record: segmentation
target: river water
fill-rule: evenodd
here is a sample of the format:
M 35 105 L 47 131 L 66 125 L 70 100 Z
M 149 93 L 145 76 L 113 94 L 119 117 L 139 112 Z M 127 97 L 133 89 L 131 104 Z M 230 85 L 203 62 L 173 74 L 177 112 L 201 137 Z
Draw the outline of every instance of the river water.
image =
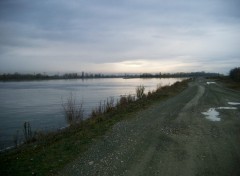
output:
M 36 81 L 6 82 L 0 82 L 0 149 L 1 149 L 14 145 L 13 138 L 18 133 L 21 139 L 23 135 L 23 123 L 26 121 L 30 122 L 33 131 L 42 131 L 55 130 L 63 127 L 67 125 L 65 121 L 62 105 L 72 93 L 78 102 L 83 102 L 84 114 L 85 118 L 87 118 L 93 108 L 97 106 L 101 100 L 103 101 L 112 96 L 116 101 L 122 95 L 135 94 L 135 88 L 140 85 L 145 85 L 145 92 L 156 89 L 158 84 L 163 85 L 171 85 L 177 81 L 181 81 L 181 79 L 169 78 L 171 79 L 142 79 L 138 78 L 134 79 L 110 78 L 105 79 L 90 79 L 58 80 Z

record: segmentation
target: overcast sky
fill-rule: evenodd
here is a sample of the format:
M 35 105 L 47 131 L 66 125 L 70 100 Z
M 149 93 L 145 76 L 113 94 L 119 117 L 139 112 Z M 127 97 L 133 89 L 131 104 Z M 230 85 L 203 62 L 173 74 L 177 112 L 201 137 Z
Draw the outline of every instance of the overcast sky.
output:
M 54 73 L 61 72 L 100 72 L 109 73 L 178 72 L 202 71 L 226 73 L 232 68 L 240 66 L 240 0 L 118 0 L 35 0 L 0 0 L 0 72 L 50 72 Z

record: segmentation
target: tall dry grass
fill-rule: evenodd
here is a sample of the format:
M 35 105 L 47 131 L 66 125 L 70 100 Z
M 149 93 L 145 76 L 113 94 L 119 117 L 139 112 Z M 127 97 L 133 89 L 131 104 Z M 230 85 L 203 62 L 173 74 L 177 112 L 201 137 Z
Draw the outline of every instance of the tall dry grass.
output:
M 139 85 L 136 89 L 136 95 L 138 99 L 142 99 L 144 96 L 145 87 L 143 85 Z
M 81 122 L 82 120 L 83 122 L 84 116 L 83 112 L 84 113 L 83 105 L 82 101 L 81 103 L 77 103 L 75 97 L 73 97 L 72 92 L 69 97 L 66 102 L 67 103 L 62 103 L 62 105 L 64 112 L 66 121 L 70 126 Z

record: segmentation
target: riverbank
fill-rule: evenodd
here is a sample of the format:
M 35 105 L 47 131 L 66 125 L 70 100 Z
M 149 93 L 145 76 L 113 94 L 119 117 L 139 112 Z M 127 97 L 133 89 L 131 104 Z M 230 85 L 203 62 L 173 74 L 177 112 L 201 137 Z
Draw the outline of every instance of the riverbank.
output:
M 82 175 L 86 176 L 105 175 L 119 175 L 130 176 L 134 175 L 191 176 L 224 176 L 228 175 L 235 176 L 240 176 L 240 170 L 239 166 L 240 158 L 240 143 L 239 139 L 240 123 L 240 96 L 239 91 L 232 90 L 224 87 L 220 81 L 208 80 L 201 78 L 190 82 L 188 87 L 183 91 L 177 95 L 161 102 L 157 102 L 139 112 L 132 114 L 132 118 L 119 122 L 110 130 L 105 134 L 103 139 L 96 141 L 83 155 L 67 165 L 57 173 L 60 176 L 69 176 Z
M 78 125 L 50 134 L 38 134 L 38 140 L 32 143 L 23 145 L 22 147 L 0 154 L 1 175 L 27 175 L 32 174 L 43 175 L 47 175 L 55 173 L 67 163 L 73 161 L 76 157 L 81 155 L 85 151 L 87 150 L 92 143 L 100 138 L 115 124 L 120 121 L 130 118 L 132 114 L 142 110 L 157 102 L 162 101 L 179 93 L 187 87 L 188 81 L 183 81 L 182 83 L 178 82 L 171 86 L 165 86 L 155 92 L 148 93 L 145 98 L 139 100 L 128 104 L 124 104 L 120 107 L 110 112 L 102 114 L 94 118 L 89 119 Z
M 67 102 L 72 93 L 77 102 L 75 103 L 83 105 L 83 111 L 84 119 L 88 118 L 92 112 L 93 108 L 97 107 L 101 102 L 102 106 L 108 100 L 114 99 L 114 105 L 123 96 L 130 94 L 134 96 L 136 87 L 143 84 L 145 88 L 145 92 L 151 91 L 156 89 L 157 85 L 165 86 L 166 85 L 171 85 L 177 81 L 181 81 L 183 79 L 155 79 L 157 78 L 149 79 L 129 79 L 125 80 L 120 78 L 106 79 L 70 80 L 34 81 L 24 82 L 0 82 L 0 128 L 0 151 L 10 146 L 15 145 L 14 138 L 18 138 L 20 143 L 24 139 L 23 132 L 23 126 L 24 122 L 30 122 L 32 131 L 53 131 L 59 129 L 68 125 L 65 119 L 64 112 L 62 104 Z

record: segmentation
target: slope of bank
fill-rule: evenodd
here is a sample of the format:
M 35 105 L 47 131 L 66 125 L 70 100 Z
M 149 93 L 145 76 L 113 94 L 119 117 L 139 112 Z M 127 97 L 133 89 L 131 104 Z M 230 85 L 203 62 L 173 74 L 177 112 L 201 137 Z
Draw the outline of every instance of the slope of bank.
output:
M 131 114 L 132 118 L 120 122 L 113 126 L 111 130 L 107 132 L 101 140 L 97 140 L 82 156 L 70 163 L 63 169 L 59 171 L 59 175 L 130 175 L 177 175 L 190 176 L 194 175 L 199 176 L 211 176 L 215 175 L 220 176 L 230 175 L 235 176 L 240 175 L 240 170 L 239 166 L 240 160 L 240 142 L 239 138 L 240 128 L 240 93 L 226 88 L 220 84 L 215 82 L 211 82 L 204 79 L 200 79 L 190 83 L 188 88 L 176 96 L 163 102 L 156 103 L 137 113 Z M 218 114 L 213 114 L 220 120 L 214 121 L 206 116 L 204 112 L 209 112 L 210 116 L 213 109 Z
M 146 109 L 157 103 L 162 102 L 167 99 L 176 95 L 181 92 L 187 87 L 188 81 L 184 81 L 180 83 L 179 82 L 171 86 L 164 87 L 155 92 L 150 92 L 140 100 L 133 102 L 123 103 L 120 107 L 109 112 L 87 120 L 80 124 L 52 134 L 43 134 L 39 133 L 36 141 L 32 143 L 23 145 L 19 148 L 2 153 L 0 153 L 0 175 L 50 175 L 55 173 L 67 163 L 71 162 L 83 154 L 91 145 L 96 143 L 96 141 L 101 140 L 105 138 L 104 134 L 108 131 L 112 129 L 113 125 L 120 121 L 133 118 L 135 113 L 141 112 Z

